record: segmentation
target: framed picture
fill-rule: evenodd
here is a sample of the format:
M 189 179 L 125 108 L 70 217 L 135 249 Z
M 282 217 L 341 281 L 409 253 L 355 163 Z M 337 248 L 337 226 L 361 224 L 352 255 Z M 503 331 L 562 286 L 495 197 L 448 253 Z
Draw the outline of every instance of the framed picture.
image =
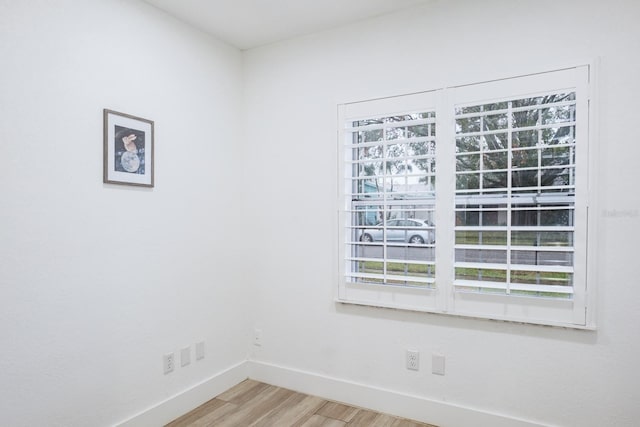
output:
M 104 162 L 103 183 L 150 187 L 154 187 L 154 122 L 149 120 L 110 110 L 104 108 Z

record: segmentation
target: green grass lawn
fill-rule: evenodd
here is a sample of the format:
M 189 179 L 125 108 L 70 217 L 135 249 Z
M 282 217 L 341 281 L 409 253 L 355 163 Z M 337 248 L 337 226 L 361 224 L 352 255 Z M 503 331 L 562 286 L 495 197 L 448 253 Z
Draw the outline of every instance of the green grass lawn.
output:
M 410 277 L 435 278 L 436 265 L 429 265 L 395 262 L 387 262 L 387 274 L 398 276 L 407 276 L 408 281 L 398 280 L 389 280 L 385 281 L 381 278 L 363 280 L 368 283 L 391 284 L 406 285 L 411 283 Z M 512 284 L 520 284 L 566 286 L 572 286 L 573 273 L 524 271 L 512 270 L 510 278 Z M 455 278 L 461 280 L 478 281 L 477 292 L 498 293 L 505 293 L 505 290 L 483 288 L 480 282 L 489 282 L 504 283 L 506 288 L 507 276 L 507 271 L 499 269 L 465 268 L 457 267 L 455 271 Z M 384 261 L 359 261 L 357 270 L 362 273 L 377 274 L 384 275 Z M 528 291 L 511 290 L 511 295 L 534 296 L 540 296 L 552 298 L 571 298 L 570 294 Z M 419 286 L 433 286 L 427 284 Z
M 573 233 L 564 231 L 552 232 L 520 231 L 511 231 L 511 244 L 515 246 L 572 246 Z M 486 245 L 495 245 L 506 246 L 507 242 L 507 231 L 475 231 L 463 230 L 455 232 L 455 243 L 460 244 L 475 245 L 479 244 Z
M 427 265 L 407 263 L 387 262 L 387 273 L 402 273 L 409 274 L 413 276 L 422 276 L 433 277 L 435 274 L 435 265 Z M 359 264 L 359 271 L 367 273 L 373 273 L 382 274 L 384 270 L 384 264 L 382 261 L 378 262 L 374 261 L 361 261 Z

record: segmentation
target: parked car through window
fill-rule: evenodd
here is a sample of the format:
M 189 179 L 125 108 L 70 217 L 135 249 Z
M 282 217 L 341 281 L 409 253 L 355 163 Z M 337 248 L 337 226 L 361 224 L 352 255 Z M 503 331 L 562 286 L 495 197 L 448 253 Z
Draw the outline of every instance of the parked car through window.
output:
M 435 243 L 434 226 L 425 220 L 411 219 L 394 219 L 386 221 L 386 228 L 384 221 L 371 228 L 364 229 L 359 241 L 366 242 L 386 241 L 403 242 L 414 244 L 430 244 Z

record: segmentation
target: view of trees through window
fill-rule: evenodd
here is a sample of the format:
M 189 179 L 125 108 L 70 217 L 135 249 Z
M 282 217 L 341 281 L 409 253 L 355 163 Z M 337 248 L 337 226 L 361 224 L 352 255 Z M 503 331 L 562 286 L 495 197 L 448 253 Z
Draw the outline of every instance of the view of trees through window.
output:
M 572 292 L 576 138 L 575 93 L 569 92 L 455 108 L 456 144 L 456 176 L 455 285 L 463 290 L 558 297 L 570 297 Z
M 570 298 L 572 290 L 576 138 L 575 92 L 562 92 L 482 104 L 455 106 L 455 285 L 457 290 Z M 348 145 L 350 176 L 350 279 L 354 282 L 378 284 L 433 287 L 435 283 L 435 255 L 436 127 L 434 110 L 358 120 L 350 123 L 351 141 Z
M 590 64 L 469 84 L 453 85 L 427 91 L 338 105 L 341 160 L 340 183 L 341 213 L 339 301 L 411 310 L 583 328 L 594 323 L 594 292 L 587 292 L 587 283 L 594 280 L 590 257 L 596 241 L 589 215 L 594 161 L 590 120 L 594 93 L 590 88 Z

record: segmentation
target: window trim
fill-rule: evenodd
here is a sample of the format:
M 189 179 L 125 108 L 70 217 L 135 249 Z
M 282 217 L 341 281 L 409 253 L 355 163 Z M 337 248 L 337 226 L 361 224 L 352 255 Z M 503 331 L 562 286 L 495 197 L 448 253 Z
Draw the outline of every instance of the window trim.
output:
M 595 293 L 594 280 L 596 272 L 595 262 L 586 262 L 595 258 L 596 220 L 588 212 L 594 212 L 595 194 L 594 188 L 597 172 L 595 135 L 596 131 L 594 94 L 595 90 L 596 61 L 565 68 L 409 94 L 342 104 L 338 105 L 339 183 L 339 235 L 338 244 L 339 278 L 335 302 L 342 303 L 457 316 L 582 329 L 595 329 Z M 445 168 L 450 179 L 437 178 L 436 195 L 436 241 L 435 264 L 437 268 L 436 289 L 425 289 L 386 285 L 347 284 L 345 280 L 346 267 L 345 260 L 345 190 L 344 145 L 345 136 L 344 123 L 348 120 L 390 114 L 392 112 L 426 110 L 428 106 L 419 100 L 427 93 L 432 98 L 429 106 L 435 106 L 437 135 L 436 158 L 455 158 L 455 144 L 448 143 L 455 140 L 454 127 L 454 100 L 457 92 L 478 89 L 482 92 L 493 85 L 506 82 L 515 84 L 516 90 L 507 97 L 514 98 L 523 91 L 517 87 L 521 83 L 521 79 L 551 76 L 551 82 L 555 78 L 553 73 L 562 73 L 573 70 L 585 82 L 580 92 L 581 113 L 587 112 L 588 117 L 580 120 L 586 142 L 581 143 L 584 160 L 576 160 L 577 169 L 581 171 L 575 196 L 583 198 L 583 212 L 580 219 L 576 208 L 576 221 L 585 221 L 582 227 L 584 231 L 583 259 L 575 259 L 574 269 L 584 275 L 584 290 L 575 300 L 545 299 L 506 295 L 468 294 L 455 291 L 453 281 L 454 245 L 455 238 L 447 233 L 453 232 L 455 224 L 451 214 L 455 209 L 455 166 Z M 527 317 L 512 311 L 511 306 L 526 310 L 541 304 L 551 311 L 556 310 L 565 311 L 568 304 L 585 311 L 578 321 L 573 320 Z M 477 298 L 499 307 L 509 307 L 489 314 L 468 308 L 469 304 L 478 306 Z M 374 108 L 373 115 L 367 109 L 376 103 L 389 107 L 385 109 Z M 562 88 L 546 87 L 536 92 L 551 92 Z M 480 96 L 479 101 L 491 102 L 490 98 Z M 512 301 L 523 300 L 527 303 L 515 305 Z M 575 82 L 575 87 L 582 83 Z

